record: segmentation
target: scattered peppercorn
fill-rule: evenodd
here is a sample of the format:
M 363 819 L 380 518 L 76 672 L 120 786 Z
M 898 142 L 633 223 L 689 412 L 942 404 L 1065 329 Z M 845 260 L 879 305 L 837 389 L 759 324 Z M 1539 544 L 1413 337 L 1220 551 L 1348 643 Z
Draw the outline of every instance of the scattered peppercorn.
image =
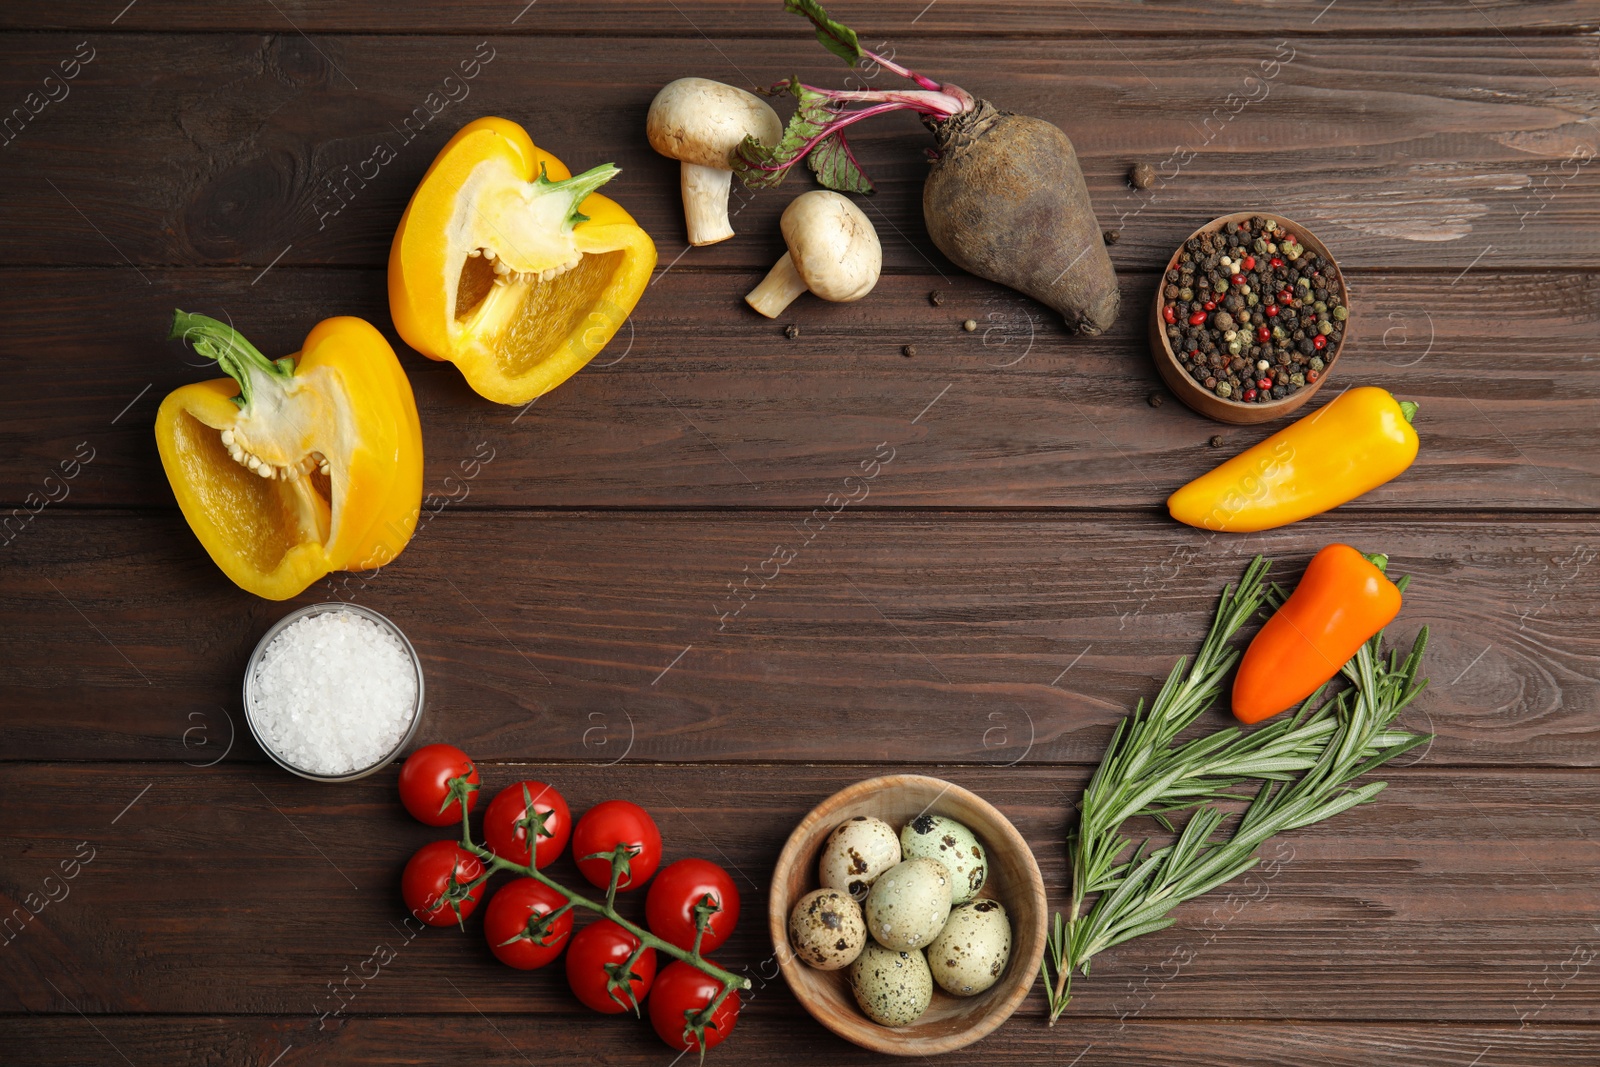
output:
M 914 345 L 906 344 L 902 349 L 903 356 L 908 357 L 914 357 L 916 354 L 916 349 Z
M 1161 329 L 1185 374 L 1214 395 L 1237 402 L 1260 403 L 1282 399 L 1316 382 L 1326 371 L 1323 357 L 1336 348 L 1348 321 L 1343 282 L 1330 261 L 1302 245 L 1274 220 L 1258 216 L 1199 235 L 1183 245 L 1166 270 L 1161 291 Z
M 1151 393 L 1148 397 L 1148 405 L 1154 408 L 1159 408 L 1164 402 L 1164 397 L 1159 393 Z
M 972 332 L 976 330 L 977 324 L 975 320 L 971 319 L 967 319 L 962 324 L 962 329 L 968 332 Z
M 1113 229 L 1104 232 L 1103 237 L 1104 243 L 1108 246 L 1116 245 L 1120 238 L 1120 230 Z
M 1155 178 L 1155 169 L 1148 163 L 1140 162 L 1131 167 L 1128 176 L 1128 181 L 1134 188 L 1143 190 L 1153 185 Z
M 931 305 L 936 307 L 941 306 L 944 302 L 943 296 L 940 291 L 934 290 L 929 293 L 928 298 Z
M 798 338 L 800 334 L 800 328 L 796 324 L 791 324 L 786 327 L 784 332 L 786 337 L 792 340 Z
M 1215 448 L 1221 447 L 1223 443 L 1223 439 L 1222 435 L 1214 435 L 1209 440 L 1210 447 Z

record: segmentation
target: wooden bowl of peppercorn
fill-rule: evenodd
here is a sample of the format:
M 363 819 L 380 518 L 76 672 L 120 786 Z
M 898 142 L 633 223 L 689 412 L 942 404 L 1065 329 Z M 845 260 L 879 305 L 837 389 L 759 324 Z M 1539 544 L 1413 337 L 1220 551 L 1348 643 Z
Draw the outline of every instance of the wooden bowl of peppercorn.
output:
M 1282 417 L 1305 405 L 1329 378 L 1348 332 L 1349 300 L 1342 273 L 1327 247 L 1306 227 L 1282 216 L 1263 212 L 1240 212 L 1219 217 L 1198 229 L 1178 247 L 1157 287 L 1150 322 L 1152 355 L 1162 379 L 1184 404 L 1213 419 L 1235 425 L 1259 424 Z M 1299 247 L 1299 256 L 1284 255 Z

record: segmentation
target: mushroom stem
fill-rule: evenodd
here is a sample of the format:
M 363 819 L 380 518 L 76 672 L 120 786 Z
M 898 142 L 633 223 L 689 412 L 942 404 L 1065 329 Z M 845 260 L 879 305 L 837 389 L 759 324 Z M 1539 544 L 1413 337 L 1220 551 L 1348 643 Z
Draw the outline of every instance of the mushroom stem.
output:
M 689 243 L 693 246 L 704 246 L 720 242 L 735 236 L 727 213 L 732 175 L 730 170 L 684 162 L 681 166 L 681 186 Z
M 755 311 L 769 318 L 776 318 L 793 301 L 808 290 L 808 286 L 795 265 L 791 254 L 786 252 L 771 269 L 762 282 L 747 294 L 746 301 Z

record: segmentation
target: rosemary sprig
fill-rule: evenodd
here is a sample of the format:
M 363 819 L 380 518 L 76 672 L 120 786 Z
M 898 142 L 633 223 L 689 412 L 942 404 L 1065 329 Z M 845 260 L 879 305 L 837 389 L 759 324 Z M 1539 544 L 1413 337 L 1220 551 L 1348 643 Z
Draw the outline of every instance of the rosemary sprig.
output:
M 1430 738 L 1390 728 L 1396 717 L 1426 684 L 1415 679 L 1428 634 L 1424 627 L 1403 662 L 1393 651 L 1385 658 L 1380 632 L 1341 671 L 1352 685 L 1329 699 L 1315 693 L 1297 712 L 1247 732 L 1229 727 L 1178 745 L 1175 741 L 1220 695 L 1221 680 L 1240 655 L 1229 642 L 1264 603 L 1281 604 L 1284 591 L 1263 585 L 1270 562 L 1257 556 L 1235 588 L 1225 588 L 1211 628 L 1192 665 L 1181 659 L 1148 709 L 1142 701 L 1116 729 L 1101 764 L 1084 792 L 1079 823 L 1068 838 L 1072 864 L 1072 899 L 1068 915 L 1056 914 L 1042 968 L 1052 1025 L 1068 1005 L 1073 972 L 1088 974 L 1093 955 L 1120 943 L 1174 924 L 1172 909 L 1245 873 L 1259 862 L 1258 847 L 1275 834 L 1315 823 L 1373 799 L 1386 783 L 1349 788 L 1350 782 Z M 1146 841 L 1119 863 L 1134 843 L 1120 829 L 1132 816 L 1153 816 L 1173 830 L 1172 815 L 1193 809 L 1172 844 L 1150 850 Z M 1238 787 L 1255 783 L 1255 795 L 1231 833 L 1216 837 L 1228 813 L 1220 804 L 1248 798 Z

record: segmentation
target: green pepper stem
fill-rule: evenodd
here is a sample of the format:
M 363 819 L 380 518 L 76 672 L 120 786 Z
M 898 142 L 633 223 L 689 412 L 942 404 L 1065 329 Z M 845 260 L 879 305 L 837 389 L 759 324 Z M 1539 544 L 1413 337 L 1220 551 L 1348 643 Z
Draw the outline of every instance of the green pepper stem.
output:
M 241 394 L 233 399 L 240 408 L 248 407 L 252 398 L 252 370 L 286 381 L 294 374 L 294 361 L 287 356 L 276 361 L 270 360 L 231 326 L 208 316 L 176 310 L 169 339 L 180 339 L 189 343 L 200 354 L 216 361 L 220 368 L 238 383 Z
M 584 215 L 577 209 L 588 196 L 620 173 L 620 168 L 611 163 L 602 164 L 580 174 L 561 180 L 552 180 L 548 178 L 545 164 L 541 162 L 539 175 L 535 182 L 540 192 L 563 192 L 570 196 L 572 206 L 567 221 L 569 227 L 589 220 L 589 216 Z
M 1416 413 L 1419 407 L 1417 403 L 1410 401 L 1398 401 L 1403 416 L 1408 423 L 1413 422 Z

